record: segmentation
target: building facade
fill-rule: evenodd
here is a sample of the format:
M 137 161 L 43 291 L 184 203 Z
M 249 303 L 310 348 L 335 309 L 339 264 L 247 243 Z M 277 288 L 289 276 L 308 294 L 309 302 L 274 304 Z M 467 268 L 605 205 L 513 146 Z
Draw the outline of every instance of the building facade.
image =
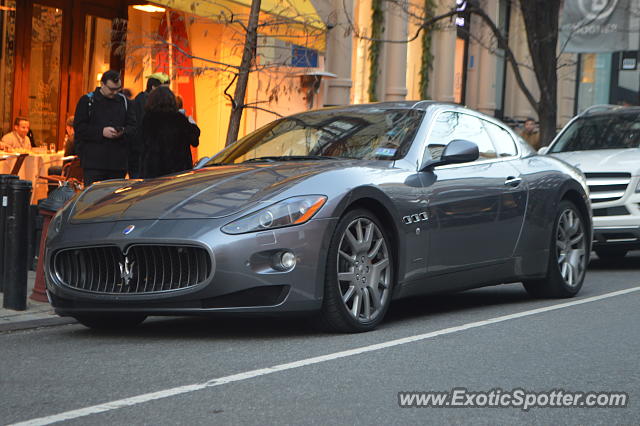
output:
M 367 102 L 425 98 L 462 104 L 508 121 L 536 117 L 534 108 L 527 101 L 489 30 L 476 18 L 465 14 L 465 0 L 404 1 L 362 0 L 263 0 L 257 51 L 257 64 L 249 80 L 240 137 L 277 117 L 317 107 Z M 65 122 L 81 95 L 96 88 L 101 74 L 108 69 L 122 69 L 125 86 L 135 94 L 145 89 L 145 76 L 160 71 L 171 75 L 171 88 L 183 98 L 185 111 L 195 118 L 202 130 L 200 155 L 211 155 L 224 147 L 234 87 L 244 45 L 243 23 L 249 15 L 251 0 L 218 0 L 214 2 L 196 2 L 189 0 L 138 1 L 130 0 L 0 0 L 2 45 L 0 63 L 0 89 L 5 94 L 0 109 L 3 132 L 9 131 L 14 116 L 28 116 L 37 142 L 62 144 Z M 578 49 L 569 53 L 558 51 L 561 63 L 558 73 L 558 127 L 589 105 L 604 103 L 640 104 L 637 25 L 640 15 L 628 14 L 629 23 L 625 29 L 631 35 L 623 50 L 590 52 Z M 505 35 L 520 65 L 525 84 L 537 96 L 538 92 L 528 52 L 524 23 L 514 0 L 483 0 L 483 8 Z M 459 15 L 443 21 L 429 33 L 419 30 L 426 3 L 434 16 L 458 8 Z M 617 8 L 629 7 L 634 1 L 617 0 Z

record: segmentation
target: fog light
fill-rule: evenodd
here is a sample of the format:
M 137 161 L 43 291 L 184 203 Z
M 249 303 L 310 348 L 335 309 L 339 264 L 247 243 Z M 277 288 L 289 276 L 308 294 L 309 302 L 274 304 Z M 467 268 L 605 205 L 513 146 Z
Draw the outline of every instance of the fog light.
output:
M 288 251 L 284 251 L 277 255 L 276 255 L 274 260 L 276 260 L 275 264 L 273 265 L 274 269 L 282 271 L 286 271 L 290 270 L 294 268 L 296 264 L 296 257 L 292 252 Z

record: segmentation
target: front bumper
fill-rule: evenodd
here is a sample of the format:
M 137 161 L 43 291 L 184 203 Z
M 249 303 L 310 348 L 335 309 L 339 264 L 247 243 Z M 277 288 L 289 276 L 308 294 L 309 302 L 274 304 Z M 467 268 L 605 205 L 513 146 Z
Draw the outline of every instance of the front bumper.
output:
M 600 247 L 605 246 L 614 247 L 612 246 L 631 249 L 640 248 L 640 226 L 612 226 L 610 227 L 594 227 L 594 234 L 593 247 Z
M 325 257 L 328 250 L 329 239 L 335 225 L 336 219 L 312 220 L 305 224 L 271 231 L 238 235 L 228 235 L 221 232 L 217 221 L 208 219 L 143 221 L 66 225 L 60 234 L 48 241 L 45 260 L 45 273 L 48 294 L 56 313 L 63 316 L 92 313 L 134 312 L 149 315 L 197 315 L 219 313 L 273 313 L 318 311 L 322 303 Z M 213 269 L 211 277 L 194 287 L 139 294 L 98 293 L 74 288 L 64 284 L 53 270 L 52 256 L 59 249 L 93 247 L 107 244 L 117 246 L 125 253 L 128 247 L 134 244 L 186 244 L 199 246 L 207 250 L 212 259 Z M 297 263 L 292 270 L 283 272 L 268 267 L 265 262 L 269 254 L 288 249 L 295 254 Z M 123 235 L 122 230 L 129 225 L 135 225 L 135 231 L 128 235 Z

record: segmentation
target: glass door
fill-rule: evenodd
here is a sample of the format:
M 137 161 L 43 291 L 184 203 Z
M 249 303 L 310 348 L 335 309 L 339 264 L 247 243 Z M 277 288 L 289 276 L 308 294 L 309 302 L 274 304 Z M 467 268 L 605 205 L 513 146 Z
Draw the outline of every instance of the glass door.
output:
M 59 107 L 60 103 L 61 64 L 61 49 L 63 34 L 63 13 L 62 9 L 35 3 L 33 7 L 28 88 L 28 115 L 35 143 L 41 145 L 58 142 Z
M 16 46 L 16 0 L 0 0 L 0 35 L 1 39 L 0 52 L 0 93 L 4 93 L 0 106 L 0 118 L 2 121 L 2 134 L 9 132 L 12 128 L 12 115 L 11 117 L 14 83 L 13 85 L 15 64 Z
M 92 15 L 86 15 L 85 20 L 85 38 L 83 68 L 83 83 L 82 85 L 84 94 L 94 90 L 99 84 L 102 74 L 111 68 L 110 67 L 112 28 L 112 20 Z

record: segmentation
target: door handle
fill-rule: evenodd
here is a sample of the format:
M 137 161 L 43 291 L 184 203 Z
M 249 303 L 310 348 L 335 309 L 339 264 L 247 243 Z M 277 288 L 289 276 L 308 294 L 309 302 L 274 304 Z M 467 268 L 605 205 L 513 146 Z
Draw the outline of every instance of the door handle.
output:
M 505 186 L 516 187 L 521 183 L 522 179 L 523 178 L 510 176 L 505 180 L 504 184 Z

